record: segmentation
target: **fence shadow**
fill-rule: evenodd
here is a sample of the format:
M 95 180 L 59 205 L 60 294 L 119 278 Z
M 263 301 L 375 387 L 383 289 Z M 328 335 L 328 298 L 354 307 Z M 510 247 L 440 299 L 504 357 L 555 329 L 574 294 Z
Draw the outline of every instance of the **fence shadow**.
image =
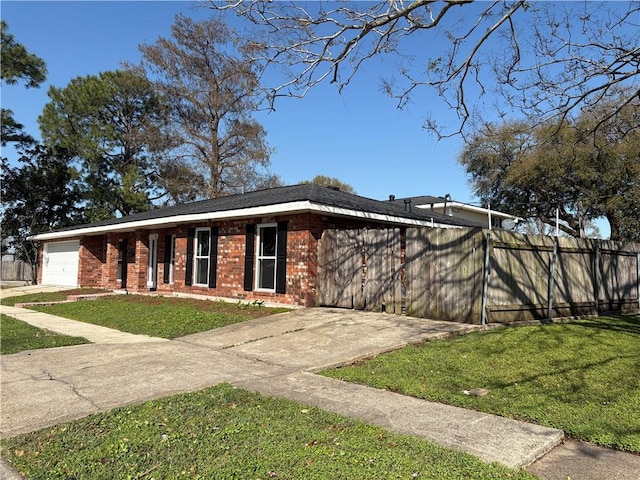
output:
M 579 325 L 583 325 L 586 327 L 631 334 L 640 335 L 640 315 L 613 315 L 614 321 L 603 322 L 596 318 L 581 319 L 575 323 Z
M 477 228 L 440 228 L 419 227 L 402 229 L 327 230 L 321 238 L 318 259 L 318 291 L 321 305 L 403 313 L 419 317 L 473 323 L 485 318 L 490 322 L 509 322 L 527 320 L 549 320 L 560 317 L 593 315 L 603 311 L 640 311 L 638 297 L 640 289 L 640 244 L 528 235 L 502 231 L 490 231 Z

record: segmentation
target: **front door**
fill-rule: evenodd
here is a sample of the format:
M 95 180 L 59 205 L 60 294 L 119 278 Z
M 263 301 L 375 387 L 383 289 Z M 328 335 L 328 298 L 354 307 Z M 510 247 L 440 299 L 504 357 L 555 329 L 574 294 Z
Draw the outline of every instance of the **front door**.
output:
M 153 290 L 155 290 L 157 286 L 157 252 L 158 234 L 151 234 L 149 237 L 149 245 L 148 266 L 147 287 Z

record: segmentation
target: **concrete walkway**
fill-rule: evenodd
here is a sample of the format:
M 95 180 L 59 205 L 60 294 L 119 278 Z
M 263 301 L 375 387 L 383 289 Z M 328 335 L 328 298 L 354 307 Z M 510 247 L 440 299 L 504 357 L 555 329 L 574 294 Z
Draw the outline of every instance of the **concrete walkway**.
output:
M 63 287 L 40 285 L 25 285 L 24 282 L 8 282 L 2 281 L 2 287 L 0 290 L 0 298 L 5 298 L 35 293 L 48 292 L 53 292 L 65 290 L 69 290 L 70 287 Z M 9 289 L 6 285 L 10 283 L 16 284 L 21 283 L 18 286 L 12 285 Z
M 319 368 L 350 362 L 410 343 L 464 333 L 481 327 L 382 314 L 323 308 L 302 310 L 242 323 L 169 341 L 118 332 L 120 337 L 100 327 L 83 325 L 85 337 L 90 336 L 96 344 L 33 351 L 3 356 L 0 433 L 7 436 L 27 432 L 116 407 L 180 392 L 194 391 L 223 382 L 267 395 L 292 399 L 376 424 L 393 431 L 414 435 L 471 453 L 488 462 L 499 462 L 513 468 L 529 467 L 533 473 L 551 480 L 559 469 L 553 462 L 553 453 L 567 465 L 584 459 L 563 446 L 553 450 L 564 438 L 561 431 L 400 395 L 319 376 L 312 372 Z M 571 478 L 636 478 L 637 456 L 615 452 L 615 463 L 627 465 L 622 474 L 633 471 L 633 477 L 603 475 L 587 477 L 574 476 L 570 470 Z M 54 317 L 38 320 L 56 331 L 65 331 L 77 322 Z M 26 312 L 15 312 L 31 323 L 37 317 Z M 551 454 L 531 465 L 535 460 L 551 450 Z
M 9 306 L 1 306 L 2 313 L 40 328 L 64 335 L 83 337 L 95 344 L 117 344 L 134 343 L 157 342 L 168 342 L 169 340 L 143 335 L 136 335 L 123 332 L 105 327 L 67 319 L 41 312 Z

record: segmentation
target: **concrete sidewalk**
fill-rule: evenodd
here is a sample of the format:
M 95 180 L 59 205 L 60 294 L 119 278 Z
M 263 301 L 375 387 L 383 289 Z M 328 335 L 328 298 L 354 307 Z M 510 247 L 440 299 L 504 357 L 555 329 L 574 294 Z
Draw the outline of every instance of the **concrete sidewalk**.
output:
M 473 454 L 488 463 L 498 462 L 515 469 L 527 466 L 559 444 L 564 436 L 562 431 L 460 408 L 410 397 L 391 392 L 345 382 L 305 372 L 298 371 L 291 374 L 267 379 L 257 379 L 233 383 L 237 386 L 249 390 L 254 390 L 268 396 L 281 397 L 308 404 L 383 427 L 389 431 L 416 436 L 446 447 L 455 448 Z
M 0 288 L 0 298 L 5 298 L 24 295 L 34 293 L 49 292 L 53 292 L 65 290 L 69 290 L 71 287 L 48 286 L 44 285 L 26 285 L 25 282 L 10 282 L 2 281 L 2 288 Z M 19 284 L 18 287 L 14 285 Z
M 95 344 L 118 344 L 135 343 L 158 342 L 167 342 L 170 340 L 142 335 L 136 335 L 127 333 L 101 326 L 67 319 L 41 312 L 34 311 L 28 309 L 9 306 L 0 306 L 1 312 L 12 317 L 38 327 L 60 334 L 81 337 L 85 338 Z
M 92 336 L 97 344 L 33 351 L 3 356 L 1 401 L 2 407 L 0 434 L 9 435 L 31 431 L 119 406 L 186 391 L 193 391 L 224 382 L 272 396 L 292 399 L 366 421 L 394 431 L 414 435 L 473 454 L 488 462 L 499 462 L 516 469 L 527 466 L 546 453 L 551 453 L 529 467 L 533 473 L 552 480 L 559 470 L 550 459 L 562 457 L 562 464 L 583 463 L 585 450 L 556 447 L 564 438 L 561 431 L 400 395 L 319 376 L 312 372 L 318 368 L 350 362 L 407 344 L 467 332 L 481 327 L 367 312 L 323 308 L 299 310 L 168 341 L 121 333 L 121 342 L 100 327 L 90 326 L 83 336 Z M 608 468 L 610 462 L 627 466 L 619 476 L 576 476 L 570 471 L 571 479 L 612 478 L 637 478 L 634 461 L 640 457 L 615 451 L 599 468 Z M 46 318 L 47 327 L 67 332 L 76 321 Z M 24 313 L 25 322 L 37 318 Z M 632 471 L 634 476 L 622 476 Z

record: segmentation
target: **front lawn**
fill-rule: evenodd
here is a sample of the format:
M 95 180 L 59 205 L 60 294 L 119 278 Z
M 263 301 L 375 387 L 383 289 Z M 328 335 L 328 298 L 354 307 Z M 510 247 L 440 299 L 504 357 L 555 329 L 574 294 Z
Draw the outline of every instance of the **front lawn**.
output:
M 172 297 L 137 295 L 116 295 L 88 301 L 29 307 L 32 309 L 71 319 L 104 326 L 125 332 L 165 338 L 173 338 L 204 331 L 260 317 L 288 311 L 284 308 L 270 308 L 258 305 Z
M 3 314 L 0 317 L 0 354 L 11 354 L 26 350 L 67 346 L 90 343 L 87 339 L 80 337 L 76 337 L 61 335 L 29 325 L 29 324 Z
M 443 448 L 414 437 L 392 434 L 378 427 L 286 400 L 268 398 L 226 385 L 220 385 L 200 392 L 177 395 L 114 410 L 33 433 L 3 440 L 0 452 L 21 474 L 30 479 L 96 479 L 100 478 L 171 479 L 183 478 L 196 479 L 359 479 L 500 479 L 531 480 L 535 478 L 524 472 L 517 472 L 496 464 L 487 465 L 471 455 Z
M 609 447 L 640 453 L 640 315 L 575 320 L 570 323 L 498 329 L 448 340 L 407 347 L 352 366 L 325 371 L 325 375 L 417 397 L 529 421 L 564 430 L 572 437 Z M 476 388 L 488 389 L 489 393 L 481 398 L 466 393 Z

